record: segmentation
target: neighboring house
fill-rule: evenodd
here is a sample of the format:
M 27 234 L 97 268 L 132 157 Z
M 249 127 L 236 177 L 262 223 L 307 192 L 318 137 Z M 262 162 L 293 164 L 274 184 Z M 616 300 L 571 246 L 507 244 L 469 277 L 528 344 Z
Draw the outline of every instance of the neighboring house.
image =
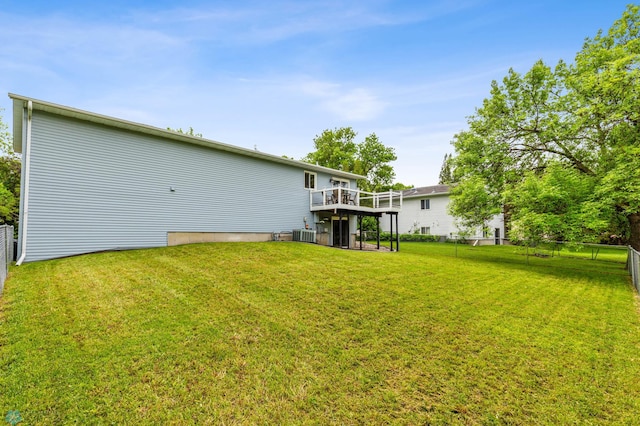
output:
M 448 185 L 436 185 L 432 186 L 421 187 L 403 191 L 403 207 L 397 218 L 398 222 L 397 232 L 401 234 L 409 234 L 413 233 L 440 236 L 444 238 L 454 238 L 462 235 L 462 231 L 457 227 L 455 218 L 448 213 L 447 208 L 450 201 L 450 193 Z M 504 223 L 503 214 L 494 217 L 488 224 L 489 232 L 484 232 L 480 229 L 464 237 L 480 244 L 502 244 L 504 237 Z M 381 221 L 383 231 L 390 231 L 390 221 L 387 217 Z
M 217 241 L 265 241 L 290 236 L 294 229 L 318 230 L 318 243 L 353 247 L 358 217 L 379 216 L 385 211 L 396 215 L 402 206 L 401 193 L 372 194 L 358 191 L 356 181 L 362 176 L 305 163 L 261 152 L 76 109 L 9 93 L 13 103 L 13 131 L 15 152 L 22 153 L 22 172 L 18 250 L 18 263 L 99 251 L 163 246 L 194 242 Z

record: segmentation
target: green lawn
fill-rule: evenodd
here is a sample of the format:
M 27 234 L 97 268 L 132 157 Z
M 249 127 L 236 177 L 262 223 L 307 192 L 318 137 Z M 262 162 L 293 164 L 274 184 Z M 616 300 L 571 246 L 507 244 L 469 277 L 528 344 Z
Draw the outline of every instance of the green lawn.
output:
M 402 243 L 400 253 L 346 251 L 300 243 L 206 244 L 82 256 L 13 267 L 0 300 L 0 416 L 17 409 L 26 424 L 434 424 L 637 424 L 640 413 L 640 305 L 624 269 L 624 252 L 596 261 L 565 256 L 527 258 L 522 249 L 511 247 L 455 247 L 451 244 Z

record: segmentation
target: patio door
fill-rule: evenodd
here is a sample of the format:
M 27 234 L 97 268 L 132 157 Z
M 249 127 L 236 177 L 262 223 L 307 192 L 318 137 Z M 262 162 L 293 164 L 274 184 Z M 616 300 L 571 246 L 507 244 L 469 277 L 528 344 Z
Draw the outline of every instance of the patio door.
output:
M 338 247 L 349 247 L 349 223 L 348 216 L 344 216 L 341 221 L 339 217 L 332 217 L 332 242 L 333 246 Z M 340 225 L 342 222 L 342 226 Z
M 348 180 L 336 178 L 335 177 L 331 179 L 332 185 L 335 188 L 342 187 L 340 188 L 348 189 L 350 186 L 350 181 Z

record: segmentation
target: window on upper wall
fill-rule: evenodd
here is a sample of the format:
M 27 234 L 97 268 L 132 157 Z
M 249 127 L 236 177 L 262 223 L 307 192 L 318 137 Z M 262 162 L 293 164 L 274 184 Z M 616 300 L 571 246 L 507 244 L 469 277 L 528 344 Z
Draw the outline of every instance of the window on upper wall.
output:
M 422 200 L 421 201 L 421 208 L 422 210 L 426 210 L 430 209 L 430 199 L 424 199 Z
M 304 171 L 305 183 L 305 189 L 316 189 L 317 174 L 313 172 Z
M 430 235 L 430 227 L 421 227 L 421 234 L 426 235 Z

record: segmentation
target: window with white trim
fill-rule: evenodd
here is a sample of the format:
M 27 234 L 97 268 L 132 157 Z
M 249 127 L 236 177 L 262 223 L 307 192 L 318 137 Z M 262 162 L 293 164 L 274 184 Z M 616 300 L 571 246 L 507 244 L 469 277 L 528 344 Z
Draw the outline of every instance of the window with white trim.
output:
M 317 173 L 306 171 L 304 173 L 305 182 L 304 184 L 305 189 L 316 189 Z
M 420 231 L 421 231 L 420 233 L 424 235 L 431 235 L 430 232 L 430 227 L 421 227 Z
M 421 202 L 421 208 L 422 210 L 426 210 L 430 209 L 430 199 L 422 199 Z

